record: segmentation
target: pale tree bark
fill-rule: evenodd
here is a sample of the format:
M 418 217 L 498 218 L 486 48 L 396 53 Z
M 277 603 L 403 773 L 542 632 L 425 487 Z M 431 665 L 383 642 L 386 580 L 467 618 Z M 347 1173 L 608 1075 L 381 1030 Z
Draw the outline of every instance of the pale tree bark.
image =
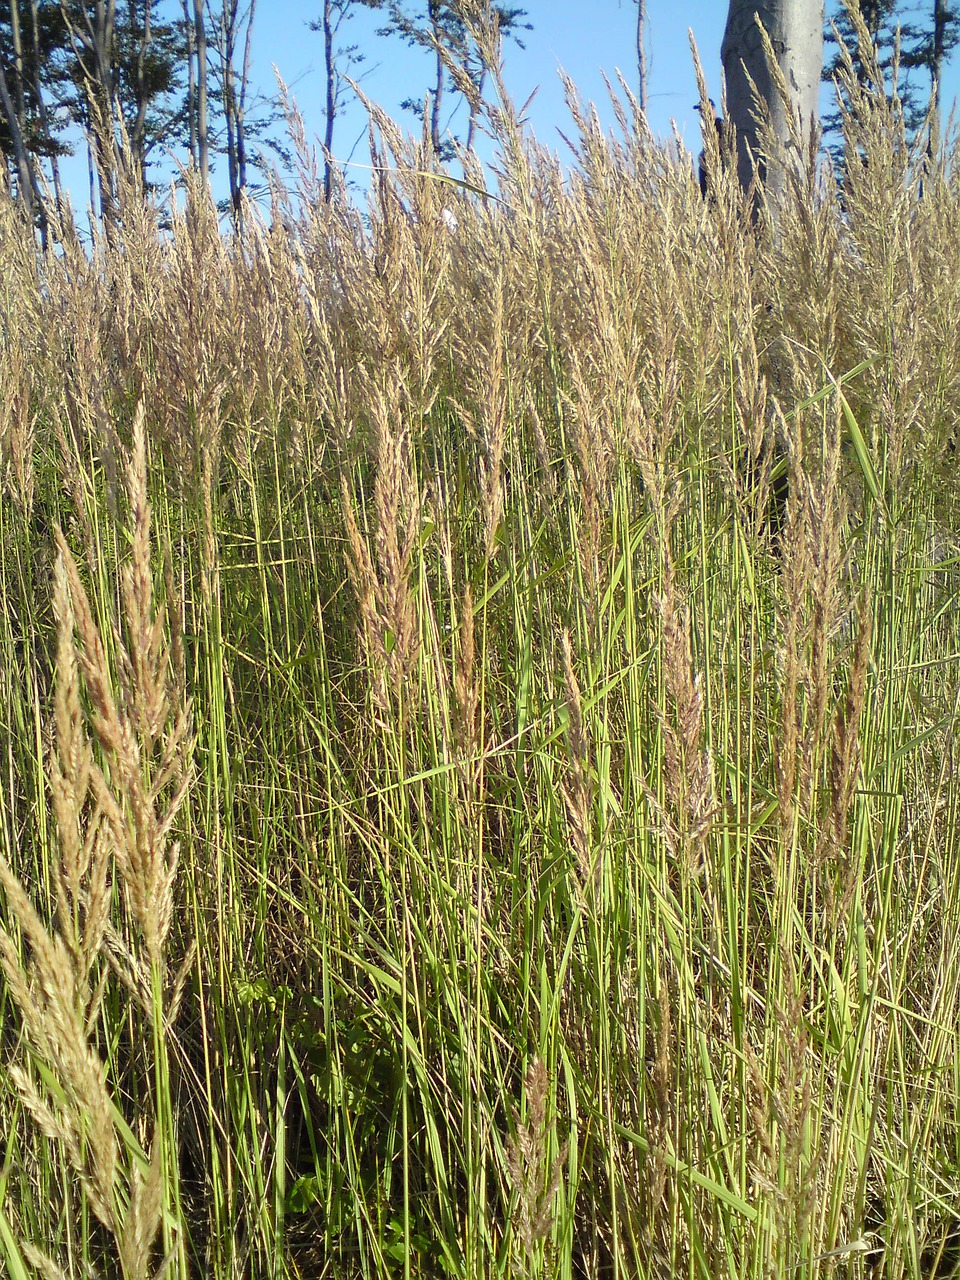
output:
M 324 198 L 327 203 L 331 202 L 334 190 L 335 166 L 333 148 L 336 123 L 340 111 L 342 95 L 342 80 L 338 67 L 338 56 L 343 56 L 348 60 L 358 60 L 356 45 L 338 49 L 337 42 L 342 27 L 351 18 L 354 4 L 358 2 L 373 8 L 380 8 L 379 0 L 324 0 L 322 15 L 317 21 L 309 23 L 310 29 L 321 33 L 323 38 L 325 79 L 325 123 L 323 141 L 324 163 Z
M 13 57 L 12 75 L 8 76 L 0 67 L 0 113 L 6 121 L 12 144 L 16 181 L 20 197 L 39 228 L 43 244 L 47 245 L 49 220 L 41 157 L 48 157 L 53 180 L 57 211 L 63 214 L 56 145 L 52 136 L 41 81 L 41 61 L 39 49 L 39 23 L 38 0 L 27 0 L 30 44 L 25 46 L 27 28 L 21 17 L 21 0 L 10 0 L 9 7 L 11 46 Z
M 768 195 L 775 199 L 783 191 L 785 175 L 778 160 L 762 154 L 754 86 L 769 113 L 775 134 L 789 163 L 802 164 L 804 158 L 792 139 L 798 137 L 804 150 L 808 145 L 818 122 L 818 105 L 823 58 L 824 0 L 731 0 L 721 52 L 726 85 L 727 118 L 736 131 L 738 180 L 746 191 L 758 173 Z M 767 61 L 760 24 L 771 42 L 773 53 L 787 91 L 787 102 L 783 101 Z
M 246 194 L 247 182 L 246 125 L 246 108 L 251 69 L 253 24 L 256 0 L 250 0 L 245 38 L 239 97 L 236 106 L 237 171 L 240 191 Z
M 469 114 L 468 127 L 465 144 L 467 151 L 473 152 L 479 123 L 479 111 L 485 89 L 488 72 L 486 65 L 482 65 L 476 79 L 476 99 L 469 102 Z

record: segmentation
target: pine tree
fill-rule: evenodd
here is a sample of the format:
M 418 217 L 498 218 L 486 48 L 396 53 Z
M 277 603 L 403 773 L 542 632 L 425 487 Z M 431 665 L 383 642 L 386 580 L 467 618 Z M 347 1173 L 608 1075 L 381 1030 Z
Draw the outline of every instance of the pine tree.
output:
M 46 239 L 47 219 L 43 180 L 50 178 L 58 203 L 61 196 L 58 160 L 71 151 L 65 137 L 66 117 L 50 99 L 49 69 L 62 35 L 58 4 L 39 0 L 12 0 L 4 12 L 0 12 L 0 149 L 6 161 L 12 186 Z
M 445 137 L 441 125 L 443 100 L 449 81 L 448 66 L 452 63 L 466 72 L 476 91 L 475 100 L 481 96 L 489 68 L 481 52 L 470 37 L 470 23 L 465 15 L 478 9 L 477 3 L 468 4 L 463 0 L 427 0 L 412 10 L 401 0 L 359 0 L 368 7 L 387 10 L 388 20 L 377 32 L 383 36 L 399 36 L 408 46 L 421 49 L 433 55 L 435 71 L 432 85 L 423 98 L 408 98 L 400 105 L 422 120 L 426 119 L 433 150 L 441 161 L 449 161 L 455 153 L 455 142 Z M 487 4 L 487 0 L 479 0 L 479 4 L 494 15 L 501 38 L 509 36 L 522 48 L 523 44 L 518 32 L 533 29 L 524 19 L 527 12 L 518 6 L 503 4 Z M 466 145 L 471 148 L 476 128 L 476 111 L 471 108 Z
M 897 90 L 908 131 L 914 132 L 922 126 L 931 107 L 937 106 L 933 96 L 946 58 L 960 40 L 960 8 L 947 0 L 927 0 L 923 5 L 902 0 L 860 0 L 859 11 L 873 42 L 878 65 L 884 76 L 884 85 L 871 85 L 868 68 L 870 60 L 861 52 L 857 35 L 844 0 L 837 0 L 825 32 L 825 41 L 835 52 L 825 61 L 824 79 L 832 82 L 842 68 L 841 40 L 846 47 L 861 85 L 889 95 L 892 90 L 890 79 L 896 54 L 899 68 Z M 829 150 L 836 154 L 842 151 L 841 113 L 838 107 L 824 116 L 823 127 Z M 929 93 L 912 73 L 922 68 L 929 73 L 931 84 Z
M 960 41 L 960 6 L 947 0 L 932 0 L 934 10 L 927 25 L 912 23 L 904 27 L 903 38 L 908 42 L 900 61 L 908 70 L 921 69 L 928 73 L 930 81 L 930 95 L 928 105 L 907 118 L 908 127 L 918 128 L 929 110 L 931 118 L 931 142 L 934 146 L 939 127 L 938 121 L 941 77 L 944 63 Z

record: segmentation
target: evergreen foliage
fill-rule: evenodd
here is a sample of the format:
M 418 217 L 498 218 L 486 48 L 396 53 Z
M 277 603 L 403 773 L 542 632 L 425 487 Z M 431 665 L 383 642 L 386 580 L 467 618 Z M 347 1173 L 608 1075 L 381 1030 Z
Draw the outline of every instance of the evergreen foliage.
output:
M 896 88 L 908 133 L 914 133 L 922 127 L 931 106 L 934 83 L 939 79 L 944 62 L 960 40 L 960 6 L 948 0 L 928 0 L 922 4 L 904 0 L 835 0 L 825 28 L 825 42 L 832 55 L 826 58 L 823 75 L 825 81 L 836 82 L 843 65 L 843 45 L 848 49 L 860 87 L 891 95 L 894 89 L 893 74 L 897 71 Z M 823 115 L 823 131 L 830 150 L 836 153 L 842 151 L 840 108 L 836 106 Z M 874 46 L 873 56 L 862 48 L 851 13 L 856 6 Z M 884 75 L 884 85 L 872 85 L 868 68 L 874 59 Z M 918 78 L 915 72 L 925 70 L 929 79 Z

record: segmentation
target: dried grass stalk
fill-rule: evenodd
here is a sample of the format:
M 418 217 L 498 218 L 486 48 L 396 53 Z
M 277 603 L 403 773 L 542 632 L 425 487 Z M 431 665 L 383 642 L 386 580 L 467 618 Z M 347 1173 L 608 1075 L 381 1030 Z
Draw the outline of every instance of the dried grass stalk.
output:
M 154 1026 L 153 1052 L 161 1051 L 170 1024 L 165 1012 L 166 951 L 172 919 L 177 848 L 169 833 L 189 787 L 190 712 L 184 689 L 175 685 L 163 611 L 156 607 L 153 590 L 144 418 L 138 411 L 127 481 L 132 521 L 131 556 L 120 577 L 125 629 L 118 639 L 118 695 L 106 649 L 77 566 L 61 533 L 54 582 L 54 608 L 58 629 L 54 720 L 56 739 L 50 770 L 51 797 L 58 836 L 56 925 L 45 923 L 11 865 L 0 857 L 0 877 L 8 912 L 27 947 L 25 956 L 13 933 L 0 927 L 0 960 L 9 992 L 21 1016 L 25 1042 L 39 1071 L 15 1063 L 8 1073 L 28 1112 L 47 1139 L 60 1145 L 90 1209 L 114 1239 L 124 1280 L 150 1277 L 165 1193 L 160 1139 L 155 1135 L 149 1158 L 130 1145 L 118 1106 L 107 1083 L 107 1066 L 97 1042 L 97 1020 L 110 958 Z M 125 909 L 118 930 L 109 922 L 114 868 L 120 875 Z M 181 999 L 185 974 L 182 968 L 172 987 L 173 1004 Z M 57 1264 L 36 1254 L 36 1264 L 46 1274 L 55 1274 Z M 143 1097 L 151 1097 L 154 1075 L 150 1066 Z M 157 1124 L 141 1115 L 141 1128 Z
M 513 1110 L 515 1133 L 507 1142 L 507 1166 L 516 1199 L 516 1208 L 511 1222 L 526 1261 L 532 1261 L 540 1244 L 549 1237 L 554 1225 L 554 1203 L 561 1184 L 562 1170 L 566 1155 L 566 1143 L 551 1161 L 550 1151 L 554 1141 L 555 1122 L 549 1111 L 549 1080 L 542 1058 L 534 1057 L 527 1070 L 524 1089 L 527 1112 L 526 1122 Z

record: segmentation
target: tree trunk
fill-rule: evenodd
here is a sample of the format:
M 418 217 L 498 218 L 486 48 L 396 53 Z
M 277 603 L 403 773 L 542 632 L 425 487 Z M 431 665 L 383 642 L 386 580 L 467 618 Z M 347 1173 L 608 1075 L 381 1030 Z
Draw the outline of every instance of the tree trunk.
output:
M 245 43 L 236 122 L 237 170 L 240 194 L 245 195 L 247 186 L 245 113 L 251 71 L 253 26 L 256 6 L 256 0 L 250 0 L 246 22 Z M 242 204 L 237 205 L 239 224 L 242 230 Z
M 324 0 L 324 6 L 322 22 L 326 81 L 326 117 L 324 139 L 324 195 L 326 203 L 331 203 L 333 187 L 332 152 L 335 120 L 337 105 L 333 13 L 333 0 Z
M 231 207 L 236 230 L 242 233 L 243 201 L 247 180 L 246 167 L 245 111 L 252 54 L 252 37 L 256 0 L 251 0 L 242 18 L 239 11 L 239 0 L 223 0 L 219 18 L 218 51 L 222 88 Z M 239 75 L 235 63 L 240 27 L 244 20 L 246 25 L 243 59 Z
M 790 111 L 804 147 L 809 143 L 819 117 L 818 104 L 823 58 L 823 0 L 731 0 L 721 53 L 726 85 L 728 121 L 736 130 L 738 175 L 742 188 L 749 189 L 756 172 L 764 183 L 767 194 L 776 199 L 784 189 L 785 175 L 777 158 L 762 155 L 752 80 L 769 113 L 775 134 L 789 159 L 788 163 L 803 164 L 804 158 L 791 143 Z M 784 103 L 769 69 L 758 22 L 765 29 L 787 88 L 788 102 Z
M 479 110 L 478 106 L 472 100 L 469 105 L 469 115 L 468 130 L 465 144 L 467 151 L 473 152 L 478 125 Z M 487 66 L 483 64 L 476 81 L 477 91 L 477 104 L 482 103 L 486 79 L 488 72 Z
M 48 222 L 46 206 L 37 170 L 36 158 L 30 151 L 28 143 L 28 124 L 24 86 L 25 82 L 25 68 L 18 0 L 11 0 L 10 7 L 11 36 L 14 55 L 14 82 L 12 89 L 0 65 L 0 109 L 6 121 L 13 147 L 19 195 L 32 219 L 39 225 L 43 247 L 47 246 Z
M 152 0 L 143 0 L 143 24 L 138 45 L 135 72 L 134 94 L 136 105 L 136 115 L 130 130 L 130 141 L 141 179 L 145 186 L 146 178 L 146 126 L 148 103 L 146 83 L 146 65 L 151 36 Z M 128 12 L 131 34 L 136 30 L 136 0 L 129 0 Z
M 18 0 L 10 0 L 10 17 L 11 35 L 14 57 L 15 78 L 14 93 L 15 104 L 22 127 L 26 119 L 26 114 L 24 88 L 24 60 L 19 15 L 19 5 Z
M 637 0 L 637 18 L 636 39 L 639 91 L 639 106 L 646 117 L 648 103 L 648 73 L 645 42 L 645 31 L 647 15 L 647 9 L 646 0 Z
M 238 108 L 236 86 L 236 73 L 234 64 L 238 17 L 238 0 L 222 0 L 217 37 L 225 131 L 225 139 L 231 207 L 235 220 L 240 204 L 237 164 L 236 121 Z
M 94 22 L 90 30 L 95 68 L 95 75 L 91 89 L 95 108 L 92 114 L 93 129 L 97 146 L 97 158 L 101 189 L 101 206 L 109 223 L 116 215 L 116 180 L 117 160 L 114 127 L 114 51 L 116 20 L 116 0 L 97 0 L 94 9 Z
M 204 184 L 209 189 L 210 174 L 209 166 L 208 113 L 207 68 L 207 44 L 203 0 L 194 0 L 194 29 L 196 44 L 197 72 L 197 94 L 196 113 L 197 143 L 199 166 Z
M 940 84 L 944 57 L 947 27 L 950 16 L 947 0 L 934 0 L 934 26 L 931 65 L 930 69 L 931 79 L 930 122 L 929 150 L 931 155 L 935 155 L 939 142 Z
M 89 197 L 89 206 L 91 218 L 95 216 L 96 210 L 97 175 L 97 163 L 95 155 L 95 143 L 92 129 L 87 129 L 86 134 L 88 177 Z
M 57 212 L 60 219 L 64 219 L 65 205 L 57 153 L 55 146 L 41 80 L 40 27 L 40 21 L 38 0 L 29 0 L 28 9 L 30 18 L 32 87 L 37 107 L 41 135 L 48 149 Z
M 188 77 L 187 98 L 188 148 L 191 162 L 195 167 L 198 161 L 197 140 L 198 129 L 197 122 L 197 81 L 195 28 L 191 14 L 189 0 L 181 0 L 187 44 L 187 59 Z
M 231 63 L 224 71 L 223 101 L 226 138 L 226 146 L 231 205 L 235 217 L 239 214 L 240 202 L 239 178 L 237 165 L 235 72 Z
M 42 240 L 45 248 L 47 237 L 47 224 L 44 204 L 32 157 L 27 149 L 14 101 L 11 95 L 4 69 L 0 62 L 0 105 L 12 140 L 17 176 L 18 194 L 33 221 L 39 219 Z
M 436 80 L 429 104 L 430 112 L 430 136 L 433 149 L 438 158 L 441 154 L 440 117 L 444 78 L 444 64 L 440 50 L 443 34 L 441 23 L 441 11 L 440 0 L 429 0 L 429 17 L 433 36 L 436 43 Z
M 205 187 L 209 187 L 209 162 L 207 86 L 207 47 L 203 0 L 181 0 L 188 45 L 188 98 L 189 144 L 191 160 L 198 167 Z
M 84 76 L 91 130 L 95 147 L 100 196 L 101 213 L 109 233 L 117 219 L 116 196 L 117 155 L 114 128 L 114 65 L 116 17 L 116 0 L 95 0 L 92 15 L 86 2 L 78 7 L 67 0 L 60 0 L 60 10 L 68 29 L 75 54 Z

